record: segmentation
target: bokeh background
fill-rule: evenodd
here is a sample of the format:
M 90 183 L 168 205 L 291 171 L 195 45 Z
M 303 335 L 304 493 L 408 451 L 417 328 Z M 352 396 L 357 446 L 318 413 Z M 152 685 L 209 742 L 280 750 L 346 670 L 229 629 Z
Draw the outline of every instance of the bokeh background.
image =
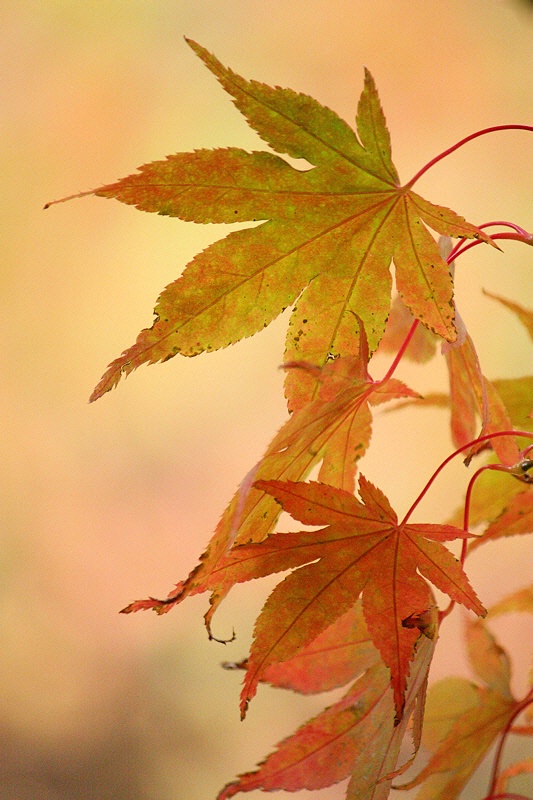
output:
M 42 210 L 46 201 L 116 180 L 143 163 L 180 150 L 216 146 L 264 147 L 182 37 L 193 37 L 242 75 L 308 92 L 352 122 L 366 64 L 376 78 L 392 135 L 394 159 L 404 181 L 436 154 L 473 130 L 496 124 L 531 122 L 533 60 L 531 3 L 499 0 L 136 0 L 3 0 L 0 6 L 2 232 L 1 373 L 0 800 L 174 800 L 210 797 L 238 772 L 250 769 L 281 738 L 324 705 L 324 698 L 298 698 L 262 687 L 244 725 L 238 720 L 239 675 L 220 670 L 220 661 L 246 655 L 253 623 L 270 585 L 268 581 L 236 589 L 214 622 L 221 636 L 236 630 L 237 640 L 226 648 L 208 641 L 201 622 L 208 598 L 198 596 L 162 618 L 149 614 L 121 617 L 117 611 L 132 599 L 166 592 L 194 566 L 232 492 L 286 418 L 279 371 L 287 313 L 258 336 L 219 353 L 143 368 L 93 406 L 86 400 L 105 367 L 151 320 L 155 298 L 197 251 L 227 232 L 222 226 L 195 226 L 92 197 Z M 419 192 L 477 222 L 506 218 L 532 228 L 530 135 L 508 132 L 478 139 L 436 167 L 419 182 Z M 517 320 L 480 294 L 481 286 L 525 303 L 530 287 L 531 252 L 511 242 L 503 255 L 478 246 L 459 264 L 457 298 L 488 377 L 511 377 L 527 373 L 532 350 Z M 445 412 L 424 411 L 381 416 L 364 470 L 404 512 L 450 446 Z M 486 605 L 528 581 L 525 541 L 512 540 L 480 549 L 470 561 L 470 577 Z M 468 480 L 463 466 L 453 464 L 422 506 L 419 518 L 445 519 Z M 461 613 L 447 621 L 432 675 L 469 674 L 460 639 Z M 522 692 L 528 660 L 525 620 L 509 616 L 493 627 L 516 659 L 515 689 Z M 402 366 L 402 376 L 420 391 L 445 389 L 445 371 L 439 357 L 429 370 Z M 342 786 L 317 794 L 317 798 L 342 798 Z

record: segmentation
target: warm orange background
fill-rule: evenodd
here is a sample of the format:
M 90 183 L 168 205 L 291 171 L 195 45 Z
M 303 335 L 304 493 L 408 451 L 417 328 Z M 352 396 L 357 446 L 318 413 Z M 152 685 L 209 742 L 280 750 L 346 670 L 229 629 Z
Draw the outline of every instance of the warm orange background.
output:
M 182 39 L 193 37 L 242 75 L 308 92 L 352 122 L 366 64 L 375 76 L 392 134 L 394 159 L 404 181 L 430 158 L 473 130 L 495 124 L 532 122 L 533 18 L 525 3 L 490 0 L 188 0 L 80 2 L 76 0 L 5 0 L 0 9 L 2 232 L 1 354 L 2 494 L 0 693 L 0 800 L 205 800 L 238 772 L 249 769 L 300 722 L 321 707 L 323 698 L 303 700 L 262 688 L 244 725 L 238 721 L 239 676 L 221 671 L 218 662 L 245 656 L 254 619 L 271 581 L 237 589 L 214 625 L 223 636 L 236 627 L 237 642 L 225 648 L 208 642 L 201 624 L 208 598 L 195 598 L 162 619 L 150 614 L 122 617 L 116 611 L 134 598 L 164 593 L 194 565 L 233 491 L 285 418 L 279 372 L 287 314 L 262 334 L 217 354 L 141 369 L 115 391 L 90 407 L 86 400 L 105 367 L 151 321 L 155 297 L 197 251 L 225 233 L 224 227 L 195 226 L 93 198 L 41 210 L 46 201 L 117 179 L 141 164 L 179 150 L 216 146 L 264 147 Z M 531 228 L 531 135 L 502 133 L 475 141 L 427 174 L 417 188 L 431 200 L 449 205 L 475 223 L 506 217 Z M 458 266 L 458 301 L 489 377 L 517 376 L 529 370 L 532 348 L 516 319 L 480 294 L 480 287 L 530 303 L 531 251 L 509 242 L 504 255 L 477 247 Z M 402 513 L 450 448 L 444 413 L 388 415 L 377 421 L 373 452 L 362 465 Z M 486 605 L 529 580 L 524 539 L 482 547 L 471 560 L 469 575 Z M 468 479 L 463 467 L 455 463 L 430 495 L 421 511 L 443 520 Z M 458 613 L 448 621 L 433 675 L 465 671 Z M 507 617 L 495 628 L 520 659 L 515 690 L 522 691 L 527 658 L 525 619 Z M 409 368 L 402 372 L 419 391 L 446 386 L 440 358 L 429 372 Z M 321 794 L 323 798 L 342 797 L 341 786 Z

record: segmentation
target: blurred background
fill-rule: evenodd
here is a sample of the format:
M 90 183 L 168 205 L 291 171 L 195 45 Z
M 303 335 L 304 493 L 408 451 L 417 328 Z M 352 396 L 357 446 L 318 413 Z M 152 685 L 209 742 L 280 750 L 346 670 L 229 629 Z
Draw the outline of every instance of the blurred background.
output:
M 238 720 L 239 675 L 222 671 L 220 662 L 246 656 L 254 620 L 272 584 L 266 580 L 234 591 L 215 619 L 215 631 L 224 637 L 235 627 L 237 640 L 226 647 L 208 641 L 202 624 L 208 596 L 194 598 L 161 619 L 152 614 L 120 616 L 117 611 L 133 599 L 165 593 L 194 566 L 231 495 L 286 417 L 280 372 L 287 312 L 260 335 L 214 354 L 143 368 L 93 406 L 86 400 L 106 366 L 150 323 L 156 297 L 197 251 L 228 232 L 223 226 L 196 226 L 89 197 L 42 211 L 47 201 L 113 181 L 147 162 L 177 151 L 216 146 L 264 147 L 211 75 L 184 42 L 183 35 L 197 40 L 242 75 L 309 93 L 352 123 L 366 65 L 374 73 L 392 136 L 394 160 L 404 182 L 437 153 L 478 128 L 505 123 L 531 123 L 533 61 L 531 4 L 515 0 L 192 0 L 105 0 L 4 0 L 0 5 L 2 231 L 1 358 L 0 732 L 0 800 L 169 800 L 209 798 L 237 773 L 249 770 L 283 737 L 324 705 L 324 698 L 299 698 L 262 687 L 245 723 Z M 512 131 L 478 139 L 429 172 L 416 188 L 429 199 L 453 208 L 475 223 L 508 218 L 531 230 L 531 135 Z M 479 246 L 460 262 L 457 272 L 457 299 L 488 377 L 512 377 L 527 373 L 532 349 L 514 316 L 480 294 L 481 287 L 527 304 L 532 254 L 511 241 L 503 254 Z M 406 411 L 377 418 L 373 446 L 361 470 L 380 485 L 402 514 L 450 448 L 445 412 Z M 528 582 L 525 542 L 519 538 L 478 549 L 468 571 L 482 600 L 487 606 Z M 458 462 L 446 471 L 421 508 L 419 519 L 445 520 L 466 485 L 468 475 Z M 460 639 L 461 613 L 446 622 L 432 675 L 469 674 Z M 508 616 L 492 627 L 516 659 L 515 690 L 523 693 L 527 660 L 524 619 Z M 428 369 L 403 366 L 401 376 L 420 392 L 447 388 L 440 356 Z M 340 785 L 316 794 L 326 800 L 343 797 Z M 385 370 L 385 359 L 374 366 L 374 378 Z

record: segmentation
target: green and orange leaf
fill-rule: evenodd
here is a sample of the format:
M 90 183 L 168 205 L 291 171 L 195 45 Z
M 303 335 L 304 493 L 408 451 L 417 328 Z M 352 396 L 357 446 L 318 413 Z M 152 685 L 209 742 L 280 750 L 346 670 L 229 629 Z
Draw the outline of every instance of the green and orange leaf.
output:
M 423 784 L 415 800 L 457 800 L 466 784 L 499 734 L 504 730 L 520 708 L 520 703 L 513 698 L 509 683 L 510 673 L 508 657 L 481 620 L 467 623 L 467 642 L 470 659 L 474 672 L 483 681 L 483 686 L 461 678 L 446 678 L 433 685 L 428 692 L 422 742 L 432 755 L 428 763 L 414 779 L 395 789 L 408 789 Z
M 514 535 L 533 533 L 533 487 L 529 486 L 511 498 L 508 504 L 496 519 L 488 525 L 482 536 L 469 543 L 469 551 L 487 542 Z
M 311 362 L 322 368 L 330 357 L 356 355 L 358 344 L 358 317 L 364 323 L 372 352 L 382 336 L 390 306 L 391 281 L 390 266 L 394 260 L 397 286 L 405 304 L 424 325 L 451 342 L 455 339 L 452 277 L 428 228 L 443 235 L 491 240 L 485 233 L 449 209 L 427 202 L 408 187 L 402 187 L 392 160 L 389 134 L 372 75 L 367 71 L 357 113 L 357 133 L 333 111 L 304 94 L 247 80 L 228 69 L 198 43 L 187 42 L 217 78 L 251 126 L 274 151 L 307 161 L 311 168 L 297 170 L 279 156 L 266 152 L 247 152 L 234 148 L 179 153 L 141 167 L 137 173 L 85 194 L 114 198 L 143 210 L 201 223 L 262 222 L 256 227 L 233 232 L 195 257 L 177 280 L 166 287 L 157 300 L 154 325 L 140 332 L 136 342 L 111 364 L 90 398 L 99 398 L 139 365 L 168 360 L 179 353 L 188 356 L 225 347 L 260 330 L 300 297 L 289 326 L 285 360 Z M 297 409 L 316 395 L 294 385 L 295 375 L 288 378 L 288 406 Z

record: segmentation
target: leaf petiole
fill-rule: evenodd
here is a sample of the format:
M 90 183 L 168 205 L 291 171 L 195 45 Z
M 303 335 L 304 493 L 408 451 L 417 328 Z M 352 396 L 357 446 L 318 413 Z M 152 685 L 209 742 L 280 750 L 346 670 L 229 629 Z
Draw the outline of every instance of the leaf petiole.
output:
M 529 438 L 533 438 L 533 433 L 526 431 L 507 430 L 489 433 L 480 436 L 457 449 L 444 460 L 435 471 L 409 509 L 402 521 L 401 525 L 406 524 L 408 520 L 444 467 L 455 457 L 463 452 L 480 443 L 502 436 L 508 436 Z M 501 465 L 493 465 L 494 468 L 498 466 L 507 471 L 511 470 Z M 476 477 L 477 473 L 473 476 L 473 480 Z
M 512 725 L 514 721 L 527 707 L 533 703 L 533 689 L 531 689 L 524 699 L 518 705 L 513 715 L 506 725 L 502 732 L 501 738 L 498 744 L 494 759 L 489 792 L 489 797 L 495 797 L 492 793 L 495 791 L 497 783 L 503 749 L 508 735 L 511 731 Z
M 486 134 L 506 130 L 523 130 L 533 132 L 533 126 L 522 125 L 518 124 L 503 125 L 486 128 L 469 135 L 435 157 L 424 166 L 419 171 L 403 188 L 408 190 L 412 188 L 422 175 L 438 162 L 472 140 Z

